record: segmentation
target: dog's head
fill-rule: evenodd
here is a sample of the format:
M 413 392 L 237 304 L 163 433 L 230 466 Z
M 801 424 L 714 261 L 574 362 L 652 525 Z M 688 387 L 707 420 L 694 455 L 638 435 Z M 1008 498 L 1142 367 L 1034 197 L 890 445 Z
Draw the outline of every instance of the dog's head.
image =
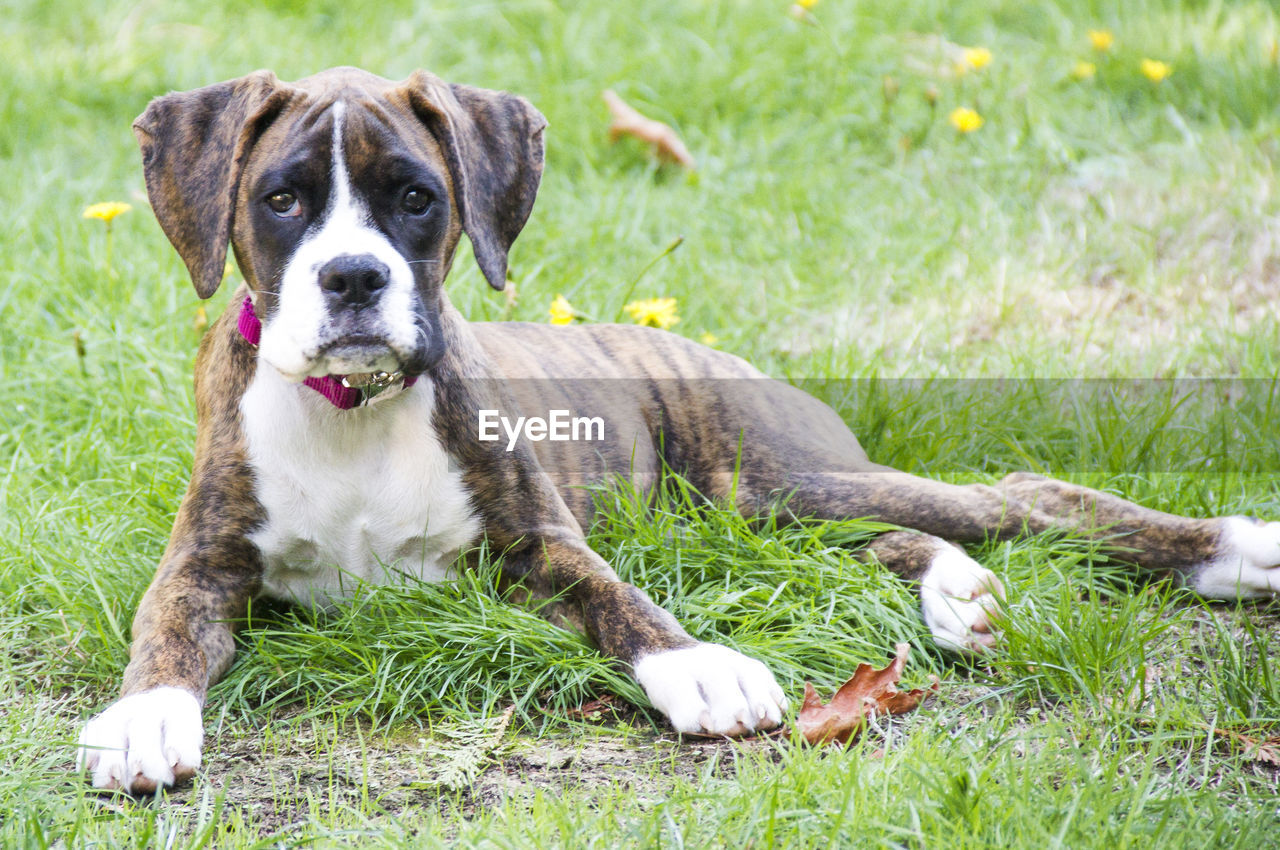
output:
M 260 356 L 289 378 L 382 371 L 424 373 L 444 352 L 439 320 L 442 289 L 461 232 L 467 232 L 479 267 L 492 287 L 503 289 L 509 250 L 531 212 L 542 170 L 544 117 L 525 100 L 509 94 L 446 83 L 423 71 L 398 84 L 352 68 L 336 68 L 288 85 L 267 72 L 155 99 L 133 125 L 142 149 L 148 196 L 160 225 L 187 265 L 199 296 L 208 298 L 219 286 L 230 241 L 263 323 Z

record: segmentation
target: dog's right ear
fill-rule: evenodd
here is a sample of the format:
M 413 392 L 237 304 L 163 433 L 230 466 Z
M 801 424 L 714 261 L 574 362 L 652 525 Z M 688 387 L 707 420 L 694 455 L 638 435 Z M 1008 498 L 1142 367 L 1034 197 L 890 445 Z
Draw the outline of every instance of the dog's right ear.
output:
M 293 90 L 282 84 L 270 71 L 259 71 L 244 77 L 186 92 L 173 93 L 154 99 L 132 125 L 141 148 L 148 196 L 158 222 L 188 268 L 197 293 L 202 299 L 212 296 L 222 280 L 230 237 L 236 194 L 243 167 L 255 140 L 293 95 Z

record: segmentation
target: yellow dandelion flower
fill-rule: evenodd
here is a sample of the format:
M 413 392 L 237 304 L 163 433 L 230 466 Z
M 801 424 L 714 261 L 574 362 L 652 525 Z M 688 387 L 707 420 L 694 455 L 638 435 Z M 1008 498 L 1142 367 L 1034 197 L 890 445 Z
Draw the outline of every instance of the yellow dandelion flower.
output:
M 975 110 L 965 107 L 958 107 L 950 113 L 949 120 L 959 133 L 966 134 L 978 130 L 984 124 L 984 119 Z
M 87 219 L 96 219 L 109 224 L 118 216 L 131 210 L 132 205 L 122 202 L 103 202 L 90 205 L 84 209 L 82 216 Z
M 1110 50 L 1115 42 L 1115 37 L 1112 31 L 1108 29 L 1102 29 L 1094 30 L 1092 29 L 1088 31 L 1088 38 L 1093 48 L 1098 51 L 1103 52 Z
M 208 319 L 206 309 L 202 304 L 196 308 L 196 312 L 193 321 L 193 329 L 198 333 L 203 333 L 208 326 Z
M 714 346 L 719 340 L 717 336 L 708 331 L 704 331 L 699 337 L 700 343 L 707 346 Z
M 992 52 L 987 47 L 968 47 L 963 49 L 963 59 L 966 66 L 975 70 L 980 70 L 990 64 L 993 58 Z
M 574 320 L 577 314 L 573 307 L 563 295 L 557 294 L 550 306 L 549 311 L 549 320 L 551 324 L 560 326 L 571 324 Z
M 796 0 L 795 5 L 806 11 L 813 9 L 821 0 Z
M 1170 65 L 1162 61 L 1145 58 L 1141 61 L 1140 67 L 1141 73 L 1152 82 L 1157 84 L 1162 82 L 1172 74 L 1173 70 Z
M 1085 80 L 1093 78 L 1096 74 L 1096 64 L 1086 61 L 1078 61 L 1074 66 L 1071 72 L 1071 76 L 1075 79 L 1080 80 Z
M 623 308 L 637 324 L 668 329 L 680 321 L 676 313 L 677 301 L 673 296 L 633 301 Z

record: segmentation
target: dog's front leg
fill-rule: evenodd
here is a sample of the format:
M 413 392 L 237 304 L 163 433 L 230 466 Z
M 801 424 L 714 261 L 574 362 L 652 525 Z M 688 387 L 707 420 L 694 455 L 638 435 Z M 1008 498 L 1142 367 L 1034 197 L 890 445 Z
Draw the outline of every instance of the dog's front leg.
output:
M 258 589 L 259 557 L 256 547 L 241 537 L 181 540 L 176 536 L 139 606 L 133 623 L 131 648 L 120 699 L 87 723 L 80 737 L 76 765 L 89 772 L 95 788 L 120 789 L 134 793 L 150 793 L 189 778 L 200 765 L 203 736 L 201 710 L 207 690 L 230 666 L 234 650 L 232 626 L 245 615 L 250 595 Z
M 680 733 L 739 736 L 778 725 L 788 704 L 772 673 L 762 663 L 726 647 L 693 640 L 671 614 L 652 602 L 642 590 L 620 580 L 610 566 L 581 539 L 568 536 L 538 541 L 506 556 L 506 568 L 522 577 L 527 587 L 540 597 L 564 592 L 581 612 L 581 626 L 603 652 L 628 665 L 649 699 Z

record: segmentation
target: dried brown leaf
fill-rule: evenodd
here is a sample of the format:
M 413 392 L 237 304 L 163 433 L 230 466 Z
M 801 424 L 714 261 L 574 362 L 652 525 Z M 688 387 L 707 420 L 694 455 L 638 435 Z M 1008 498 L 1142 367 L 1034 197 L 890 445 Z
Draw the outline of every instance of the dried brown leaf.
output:
M 1280 767 L 1280 738 L 1257 738 L 1227 729 L 1221 728 L 1211 728 L 1206 726 L 1213 734 L 1228 738 L 1239 743 L 1242 747 L 1242 754 L 1246 759 Z
M 1246 745 L 1244 755 L 1250 760 L 1264 763 L 1274 766 L 1280 766 L 1280 739 L 1271 739 L 1253 741 Z
M 913 711 L 926 697 L 938 691 L 937 680 L 928 688 L 900 692 L 897 688 L 909 651 L 909 644 L 899 643 L 893 662 L 879 671 L 868 664 L 860 664 L 853 675 L 833 696 L 830 702 L 824 705 L 812 685 L 806 681 L 804 700 L 796 721 L 796 728 L 810 745 L 836 742 L 845 745 L 857 739 L 869 718 L 877 714 L 897 715 Z
M 631 136 L 649 144 L 658 159 L 675 162 L 690 170 L 695 169 L 695 161 L 682 141 L 671 127 L 659 121 L 646 117 L 625 102 L 613 90 L 606 90 L 601 94 L 613 119 L 608 131 L 610 141 L 614 142 L 623 135 Z
M 618 711 L 618 698 L 614 695 L 606 695 L 596 699 L 591 700 L 577 707 L 568 709 L 565 713 L 568 718 L 576 720 L 588 721 L 599 720 L 605 713 L 612 714 Z

